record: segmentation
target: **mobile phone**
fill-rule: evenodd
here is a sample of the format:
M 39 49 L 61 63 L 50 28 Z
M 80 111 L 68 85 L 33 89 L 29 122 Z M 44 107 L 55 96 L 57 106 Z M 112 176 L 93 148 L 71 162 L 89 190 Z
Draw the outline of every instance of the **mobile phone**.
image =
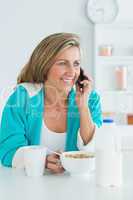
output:
M 84 71 L 81 67 L 80 69 L 80 74 L 78 79 L 76 83 L 76 85 L 77 83 L 79 87 L 83 89 L 83 84 L 79 83 L 84 80 L 89 80 L 87 76 L 84 74 Z

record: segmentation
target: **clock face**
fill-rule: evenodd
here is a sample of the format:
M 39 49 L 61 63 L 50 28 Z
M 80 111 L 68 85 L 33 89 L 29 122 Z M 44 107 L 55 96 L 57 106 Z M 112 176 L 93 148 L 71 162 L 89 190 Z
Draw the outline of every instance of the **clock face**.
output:
M 113 22 L 113 21 L 116 17 L 118 13 L 118 9 L 117 0 L 88 0 L 87 9 L 87 13 L 90 20 L 94 23 L 108 23 Z

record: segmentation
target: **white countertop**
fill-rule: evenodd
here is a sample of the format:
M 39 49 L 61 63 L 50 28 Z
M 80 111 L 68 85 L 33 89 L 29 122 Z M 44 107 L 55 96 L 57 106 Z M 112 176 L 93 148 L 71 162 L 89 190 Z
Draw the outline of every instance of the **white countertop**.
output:
M 52 174 L 47 174 L 42 177 L 38 178 L 33 178 L 25 176 L 24 170 L 18 170 L 4 167 L 0 167 L 0 200 L 133 200 L 133 148 L 128 148 L 133 146 L 133 138 L 131 138 L 133 133 L 133 126 L 128 127 L 128 131 L 126 126 L 120 127 L 120 134 L 127 136 L 123 138 L 125 149 L 129 149 L 123 153 L 123 186 L 120 188 L 98 187 L 95 183 L 95 172 L 90 175 L 82 176 L 71 176 L 67 174 L 56 175 Z
M 25 176 L 24 170 L 18 170 L 4 167 L 0 167 L 0 200 L 56 200 L 110 200 L 133 200 L 133 184 L 125 184 L 120 188 L 105 188 L 99 187 L 95 185 L 95 178 L 94 173 L 90 175 L 82 176 L 70 176 L 67 174 L 58 175 L 48 174 L 42 177 L 38 178 L 33 178 Z

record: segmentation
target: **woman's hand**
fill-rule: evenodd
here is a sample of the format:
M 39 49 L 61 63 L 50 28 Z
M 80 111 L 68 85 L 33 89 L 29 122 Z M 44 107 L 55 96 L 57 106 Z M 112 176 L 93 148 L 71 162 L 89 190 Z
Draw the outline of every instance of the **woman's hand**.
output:
M 81 87 L 77 84 L 76 85 L 76 102 L 79 109 L 79 110 L 83 108 L 84 107 L 89 106 L 87 105 L 88 101 L 87 103 L 88 99 L 88 96 L 92 89 L 92 81 L 91 77 L 86 76 L 88 77 L 88 80 L 84 80 L 79 83 L 83 84 L 83 88 L 79 88 Z
M 88 99 L 90 92 L 91 94 L 92 86 L 92 79 L 84 74 L 85 75 L 85 79 L 82 75 L 83 78 L 81 82 L 79 83 L 83 83 L 83 88 L 80 88 L 78 84 L 76 84 L 76 102 L 79 110 L 80 116 L 80 135 L 84 143 L 84 144 L 88 144 L 88 143 L 92 138 L 94 134 L 95 128 L 95 126 L 91 117 L 91 115 L 90 111 L 88 107 Z
M 54 154 L 49 154 L 51 155 L 47 155 L 46 160 L 46 166 L 45 164 L 46 170 L 47 168 L 50 172 L 55 173 L 63 173 L 64 172 L 64 168 L 62 166 L 60 162 L 60 159 L 58 155 Z

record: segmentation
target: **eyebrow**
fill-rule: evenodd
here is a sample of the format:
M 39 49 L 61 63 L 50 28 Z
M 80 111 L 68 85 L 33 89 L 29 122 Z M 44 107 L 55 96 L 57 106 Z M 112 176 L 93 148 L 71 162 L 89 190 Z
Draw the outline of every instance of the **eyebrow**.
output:
M 64 59 L 58 59 L 55 61 L 67 61 L 68 62 L 70 60 Z M 74 61 L 79 61 L 80 63 L 80 60 L 78 59 Z

